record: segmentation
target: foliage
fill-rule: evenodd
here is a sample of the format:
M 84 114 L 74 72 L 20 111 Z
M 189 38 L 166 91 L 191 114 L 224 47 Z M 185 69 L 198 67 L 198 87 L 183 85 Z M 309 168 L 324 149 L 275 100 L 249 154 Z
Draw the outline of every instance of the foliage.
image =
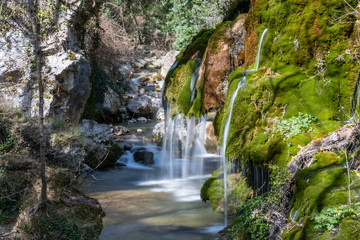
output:
M 18 141 L 19 137 L 16 135 L 11 133 L 9 127 L 4 125 L 0 122 L 0 153 L 3 153 L 8 152 L 15 146 Z
M 354 206 L 350 208 L 350 207 L 346 205 L 342 205 L 338 207 L 328 208 L 321 211 L 321 213 L 311 215 L 311 220 L 316 222 L 315 229 L 319 229 L 321 230 L 325 229 L 329 231 L 333 229 L 336 226 L 340 224 L 341 220 L 342 220 L 346 217 L 351 216 L 351 217 L 358 216 L 360 213 L 360 204 L 359 202 L 354 204 Z
M 17 174 L 11 174 L 7 171 L 1 167 L 0 172 L 0 224 L 7 224 L 15 220 L 18 213 L 19 213 L 21 205 L 24 200 L 26 188 L 28 183 L 27 178 L 21 177 Z
M 107 18 L 116 20 L 118 22 L 117 26 L 127 35 L 139 44 L 148 44 L 168 47 L 173 44 L 176 49 L 180 49 L 186 46 L 191 40 L 193 36 L 203 28 L 212 28 L 221 21 L 228 8 L 236 0 L 161 0 L 152 1 L 148 0 L 138 0 L 134 1 L 124 0 L 111 0 L 109 3 L 105 4 L 103 12 L 106 14 Z
M 305 130 L 312 131 L 311 127 L 309 130 L 309 125 L 317 121 L 317 118 L 309 114 L 304 114 L 300 112 L 297 116 L 290 117 L 292 118 L 286 120 L 282 120 L 277 123 L 277 130 L 281 133 L 285 135 L 287 139 L 291 138 L 301 133 L 301 132 Z
M 244 236 L 244 239 L 247 239 L 246 236 L 252 239 L 264 239 L 268 236 L 269 230 L 269 226 L 263 213 L 258 209 L 261 209 L 263 200 L 261 196 L 258 196 L 249 200 L 238 209 L 240 216 L 236 218 L 230 229 L 230 231 L 233 237 Z
M 97 239 L 100 229 L 93 228 L 93 223 L 89 224 L 85 224 L 84 220 L 81 214 L 76 214 L 78 213 L 77 208 L 81 208 L 82 206 L 74 207 L 75 213 L 67 212 L 63 210 L 62 213 L 58 212 L 59 207 L 57 203 L 55 203 L 49 206 L 49 214 L 41 214 L 35 217 L 30 223 L 24 221 L 20 226 L 21 230 L 34 236 L 39 236 L 40 238 L 53 239 L 71 240 L 84 239 Z M 89 214 L 86 210 L 87 214 Z
M 269 233 L 269 224 L 264 214 L 270 209 L 281 210 L 282 206 L 280 201 L 285 194 L 282 189 L 289 179 L 289 174 L 287 169 L 282 167 L 270 166 L 271 173 L 270 177 L 271 181 L 270 191 L 262 195 L 258 195 L 248 200 L 238 208 L 239 217 L 236 218 L 230 229 L 230 233 L 235 237 L 241 236 L 245 239 L 251 238 L 252 239 L 266 239 Z

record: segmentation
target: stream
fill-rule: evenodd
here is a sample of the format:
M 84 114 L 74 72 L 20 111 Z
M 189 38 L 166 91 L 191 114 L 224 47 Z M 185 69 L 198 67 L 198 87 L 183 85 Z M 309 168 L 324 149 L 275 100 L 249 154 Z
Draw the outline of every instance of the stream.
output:
M 140 124 L 130 124 L 126 126 L 133 134 L 139 127 L 145 131 L 141 134 L 126 135 L 123 141 L 133 145 L 132 150 L 126 152 L 119 160 L 128 166 L 118 167 L 90 174 L 84 183 L 83 190 L 88 196 L 95 198 L 100 202 L 106 214 L 103 219 L 104 227 L 99 239 L 105 240 L 110 239 L 139 239 L 194 240 L 217 239 L 217 234 L 224 226 L 224 215 L 213 212 L 209 203 L 202 202 L 200 198 L 200 190 L 203 183 L 210 176 L 212 171 L 219 167 L 219 159 L 206 159 L 203 175 L 191 176 L 184 178 L 168 179 L 168 174 L 161 166 L 161 148 L 150 143 L 152 129 L 155 122 Z M 144 166 L 137 163 L 133 160 L 131 151 L 141 148 L 154 153 L 155 162 L 154 166 Z M 181 164 L 182 159 L 176 159 L 174 164 Z

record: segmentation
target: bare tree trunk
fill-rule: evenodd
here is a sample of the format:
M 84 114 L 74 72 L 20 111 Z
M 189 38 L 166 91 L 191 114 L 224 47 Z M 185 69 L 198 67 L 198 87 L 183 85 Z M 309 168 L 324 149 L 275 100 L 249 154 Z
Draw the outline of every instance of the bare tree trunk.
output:
M 41 70 L 41 63 L 40 34 L 40 22 L 37 16 L 38 4 L 38 0 L 29 0 L 28 2 L 30 9 L 31 18 L 32 26 L 34 41 L 34 49 L 36 69 L 36 78 L 38 82 L 39 100 L 39 122 L 40 140 L 39 138 L 40 144 L 40 167 L 41 187 L 40 200 L 40 204 L 45 204 L 47 200 L 47 187 L 46 176 L 45 145 L 44 122 L 44 112 L 43 114 L 44 97 L 43 84 Z

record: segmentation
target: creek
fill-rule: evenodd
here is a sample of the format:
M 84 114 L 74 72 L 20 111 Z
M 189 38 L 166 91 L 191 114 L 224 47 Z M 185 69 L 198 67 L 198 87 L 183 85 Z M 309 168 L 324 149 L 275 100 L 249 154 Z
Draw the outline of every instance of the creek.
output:
M 196 240 L 215 239 L 218 233 L 224 226 L 224 216 L 213 211 L 210 204 L 202 202 L 200 198 L 200 190 L 203 183 L 210 176 L 211 172 L 219 167 L 220 163 L 218 158 L 208 158 L 204 165 L 203 174 L 195 175 L 190 174 L 185 177 L 169 177 L 168 169 L 163 167 L 161 148 L 150 143 L 153 122 L 140 124 L 128 124 L 128 128 L 133 134 L 139 127 L 145 131 L 141 134 L 128 135 L 124 140 L 127 144 L 133 145 L 132 149 L 124 154 L 119 160 L 128 166 L 118 167 L 102 171 L 98 171 L 89 175 L 84 184 L 83 189 L 88 196 L 98 199 L 107 215 L 103 219 L 104 227 L 99 239 L 160 239 L 173 240 L 189 239 Z M 132 152 L 139 148 L 154 152 L 155 164 L 152 166 L 144 166 L 133 161 Z M 182 168 L 181 163 L 184 159 L 174 158 L 173 165 Z

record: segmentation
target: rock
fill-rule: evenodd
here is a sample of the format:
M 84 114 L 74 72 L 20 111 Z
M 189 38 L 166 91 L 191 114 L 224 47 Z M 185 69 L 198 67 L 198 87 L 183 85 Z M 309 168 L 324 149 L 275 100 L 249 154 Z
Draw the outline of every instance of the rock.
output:
M 79 129 L 80 131 L 85 137 L 90 138 L 95 142 L 99 143 L 104 142 L 109 142 L 110 140 L 110 135 L 111 129 L 108 125 L 104 124 L 100 124 L 92 120 L 83 119 L 79 125 Z
M 232 53 L 231 50 L 234 39 L 236 39 L 236 43 L 239 44 L 239 41 L 243 45 L 245 41 L 245 17 L 243 14 L 242 17 L 238 18 L 232 27 L 224 26 L 216 31 L 216 36 L 212 36 L 208 42 L 208 46 L 204 55 L 201 66 L 198 80 L 203 79 L 204 83 L 203 104 L 205 111 L 217 110 L 222 107 L 225 101 L 228 88 L 227 75 L 229 69 L 233 68 L 231 59 L 232 57 L 237 59 L 240 53 Z M 241 46 L 237 51 L 242 51 Z
M 205 146 L 208 151 L 209 152 L 213 152 L 213 153 L 217 152 L 217 148 L 218 138 L 215 134 L 213 123 L 212 121 L 207 121 L 206 124 L 206 133 L 205 142 Z
M 137 129 L 136 132 L 139 133 L 143 133 L 143 130 L 141 129 Z
M 147 119 L 144 117 L 139 117 L 138 119 L 137 117 L 137 122 L 147 122 Z
M 163 121 L 158 123 L 157 123 L 153 129 L 152 136 L 152 140 L 154 144 L 160 145 L 164 136 L 165 132 L 165 122 Z
M 155 66 L 160 67 L 161 67 L 161 71 L 160 74 L 164 77 L 166 76 L 172 65 L 176 60 L 176 57 L 179 53 L 179 51 L 173 50 L 169 52 L 168 51 L 166 55 L 160 58 L 153 63 Z
M 121 75 L 122 77 L 126 79 L 130 77 L 134 71 L 133 67 L 129 64 L 124 64 L 119 67 L 118 71 Z
M 119 125 L 117 127 L 116 125 L 113 129 L 115 135 L 120 136 L 130 132 L 126 127 Z
M 104 101 L 102 105 L 102 109 L 107 113 L 111 115 L 114 115 L 118 113 L 118 109 L 122 106 L 121 98 L 120 97 L 114 90 L 109 87 L 107 87 L 107 90 L 104 95 Z
M 79 36 L 76 32 L 87 20 L 87 16 L 84 12 L 84 7 L 82 3 L 78 1 L 67 1 L 66 10 L 60 11 L 57 17 L 57 21 L 59 28 L 51 32 L 41 46 L 43 50 L 44 62 L 43 67 L 44 89 L 46 89 L 44 96 L 44 113 L 45 117 L 52 116 L 65 119 L 75 123 L 79 121 L 90 93 L 91 87 L 89 79 L 90 73 L 90 66 L 88 62 L 80 48 L 81 43 Z M 32 40 L 29 36 L 22 33 L 21 28 L 14 22 L 7 22 L 10 26 L 9 30 L 0 35 L 0 45 L 5 46 L 0 48 L 0 102 L 11 107 L 23 109 L 28 116 L 33 117 L 38 116 L 38 111 L 39 95 L 36 83 L 31 75 L 32 73 L 31 67 L 33 58 L 32 53 Z M 98 3 L 91 5 L 87 4 L 90 10 L 98 6 Z
M 165 113 L 163 108 L 160 108 L 157 113 L 156 116 L 156 120 L 160 121 L 164 121 L 165 119 Z
M 142 87 L 139 91 L 140 95 L 144 95 L 145 93 L 145 89 L 143 88 Z
M 151 152 L 143 150 L 142 150 L 135 152 L 133 155 L 135 161 L 141 164 L 146 165 L 151 165 L 155 164 L 154 158 L 154 154 Z
M 158 110 L 161 106 L 161 100 L 159 99 L 153 98 L 147 95 L 142 95 L 130 100 L 127 106 L 128 111 L 134 114 L 134 116 L 148 116 L 152 114 Z

